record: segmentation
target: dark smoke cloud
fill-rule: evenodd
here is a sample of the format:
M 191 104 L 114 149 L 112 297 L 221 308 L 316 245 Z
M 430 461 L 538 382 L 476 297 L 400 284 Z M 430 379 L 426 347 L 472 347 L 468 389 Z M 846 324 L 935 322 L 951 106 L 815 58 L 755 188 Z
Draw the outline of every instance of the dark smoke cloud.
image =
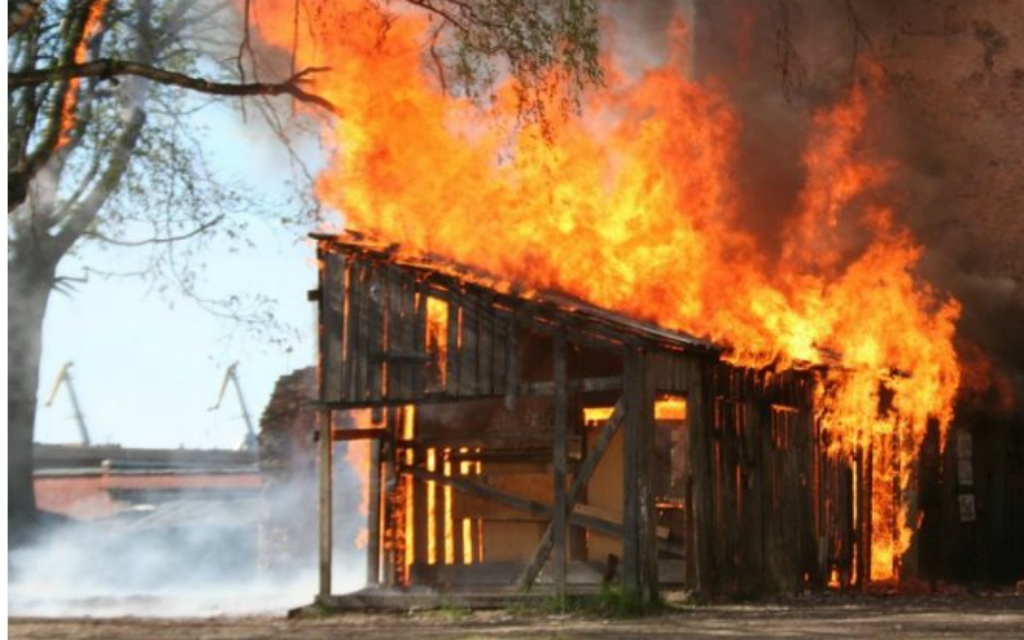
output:
M 1024 131 L 1019 125 L 1019 107 L 1024 101 L 1024 5 L 986 0 L 970 3 L 860 1 L 855 3 L 788 0 L 755 3 L 736 0 L 694 0 L 694 75 L 704 82 L 716 82 L 728 94 L 743 123 L 735 163 L 742 226 L 759 238 L 761 247 L 777 258 L 787 220 L 797 209 L 797 196 L 806 176 L 800 155 L 808 138 L 810 113 L 843 99 L 866 60 L 882 68 L 882 89 L 873 97 L 861 151 L 892 163 L 890 186 L 879 197 L 913 233 L 924 250 L 918 273 L 939 290 L 953 295 L 964 305 L 958 336 L 980 347 L 1024 399 L 1024 163 L 1019 152 L 1024 146 Z

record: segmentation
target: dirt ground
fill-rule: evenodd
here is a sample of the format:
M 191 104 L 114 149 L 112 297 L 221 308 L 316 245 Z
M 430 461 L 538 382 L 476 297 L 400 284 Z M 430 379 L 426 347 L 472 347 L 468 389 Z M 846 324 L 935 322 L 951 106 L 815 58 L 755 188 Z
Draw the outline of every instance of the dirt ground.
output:
M 12 618 L 9 622 L 10 639 L 120 640 L 125 639 L 180 640 L 229 640 L 286 638 L 290 640 L 342 639 L 351 634 L 354 640 L 409 637 L 424 638 L 719 638 L 723 637 L 788 638 L 858 637 L 877 638 L 1024 638 L 1024 595 L 955 596 L 920 598 L 892 597 L 845 597 L 802 599 L 786 602 L 670 608 L 666 613 L 642 618 L 607 619 L 592 615 L 531 612 L 487 611 L 473 612 L 445 611 L 404 614 L 349 614 L 311 619 L 286 619 L 280 616 L 182 618 L 117 617 L 113 618 Z

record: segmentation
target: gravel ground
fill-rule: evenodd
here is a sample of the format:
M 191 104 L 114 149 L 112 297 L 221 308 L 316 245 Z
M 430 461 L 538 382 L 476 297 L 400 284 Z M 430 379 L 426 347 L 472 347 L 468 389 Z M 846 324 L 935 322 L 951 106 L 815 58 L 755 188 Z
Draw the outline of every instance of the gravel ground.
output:
M 292 640 L 339 639 L 351 633 L 360 640 L 372 638 L 400 638 L 414 634 L 418 638 L 600 638 L 669 637 L 704 638 L 739 637 L 764 638 L 942 638 L 1024 638 L 1024 596 L 1006 594 L 981 596 L 961 594 L 956 596 L 924 597 L 815 596 L 784 602 L 671 608 L 664 613 L 643 618 L 609 619 L 587 614 L 556 615 L 539 612 L 482 611 L 478 612 L 443 611 L 408 614 L 348 614 L 318 618 L 286 619 L 281 616 L 260 616 L 192 618 L 117 617 L 103 618 L 10 618 L 9 638 L 41 640 L 60 638 L 79 640 L 116 640 L 132 638 L 160 640 L 194 639 L 227 640 L 285 638 Z

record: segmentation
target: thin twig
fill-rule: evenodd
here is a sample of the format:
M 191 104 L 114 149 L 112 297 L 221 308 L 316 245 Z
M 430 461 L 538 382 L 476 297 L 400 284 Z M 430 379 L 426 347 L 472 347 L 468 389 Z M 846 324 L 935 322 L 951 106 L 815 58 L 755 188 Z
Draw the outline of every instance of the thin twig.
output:
M 222 214 L 210 220 L 201 224 L 194 229 L 184 234 L 175 236 L 159 237 L 155 237 L 142 240 L 129 241 L 112 238 L 94 230 L 86 232 L 87 235 L 111 244 L 128 247 L 133 247 L 156 244 L 166 244 L 186 240 L 198 236 L 221 222 L 226 217 Z

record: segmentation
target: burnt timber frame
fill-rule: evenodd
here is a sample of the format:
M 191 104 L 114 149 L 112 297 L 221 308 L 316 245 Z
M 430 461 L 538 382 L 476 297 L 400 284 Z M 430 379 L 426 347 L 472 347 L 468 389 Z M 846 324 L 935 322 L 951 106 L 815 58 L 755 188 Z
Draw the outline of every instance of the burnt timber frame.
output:
M 602 310 L 563 294 L 523 292 L 508 282 L 433 259 L 411 259 L 386 246 L 353 237 L 313 235 L 318 244 L 319 286 L 309 297 L 319 302 L 320 354 L 318 406 L 327 417 L 337 410 L 443 406 L 498 399 L 511 411 L 530 398 L 546 397 L 553 407 L 545 440 L 534 443 L 551 471 L 550 502 L 526 498 L 470 478 L 443 474 L 439 459 L 431 471 L 425 462 L 430 442 L 401 439 L 397 420 L 387 420 L 383 427 L 355 430 L 331 429 L 321 449 L 321 527 L 321 597 L 330 592 L 330 442 L 365 438 L 374 441 L 377 488 L 385 457 L 413 488 L 413 527 L 420 532 L 427 526 L 422 488 L 430 485 L 481 498 L 546 521 L 535 549 L 511 582 L 522 591 L 534 585 L 545 563 L 550 567 L 554 596 L 566 596 L 569 558 L 578 553 L 572 532 L 576 528 L 622 540 L 618 576 L 623 587 L 649 601 L 658 595 L 661 560 L 681 557 L 684 585 L 699 592 L 740 594 L 795 590 L 826 583 L 831 568 L 853 576 L 858 536 L 845 501 L 854 494 L 846 465 L 827 460 L 824 437 L 813 417 L 814 370 L 745 370 L 722 362 L 722 350 L 712 343 Z M 654 402 L 664 394 L 686 398 L 686 429 L 670 447 L 685 460 L 686 474 L 676 489 L 683 520 L 665 540 L 661 520 L 674 506 L 661 507 L 656 468 L 661 455 Z M 621 521 L 589 512 L 580 502 L 616 434 L 622 433 Z M 579 447 L 575 414 L 587 396 L 617 394 L 614 410 L 586 452 L 569 452 Z M 522 358 L 523 340 L 540 337 L 550 350 L 546 377 L 528 376 Z M 579 351 L 609 353 L 621 366 L 615 374 L 580 375 Z M 444 336 L 429 336 L 430 298 L 444 304 Z M 380 532 L 370 528 L 375 541 L 368 559 L 368 579 L 375 584 L 380 576 Z M 417 560 L 426 557 L 425 541 L 418 535 L 410 552 Z M 444 464 L 457 465 L 461 454 L 456 447 Z M 392 549 L 384 563 L 397 563 Z M 385 567 L 384 575 L 395 575 L 395 567 Z

